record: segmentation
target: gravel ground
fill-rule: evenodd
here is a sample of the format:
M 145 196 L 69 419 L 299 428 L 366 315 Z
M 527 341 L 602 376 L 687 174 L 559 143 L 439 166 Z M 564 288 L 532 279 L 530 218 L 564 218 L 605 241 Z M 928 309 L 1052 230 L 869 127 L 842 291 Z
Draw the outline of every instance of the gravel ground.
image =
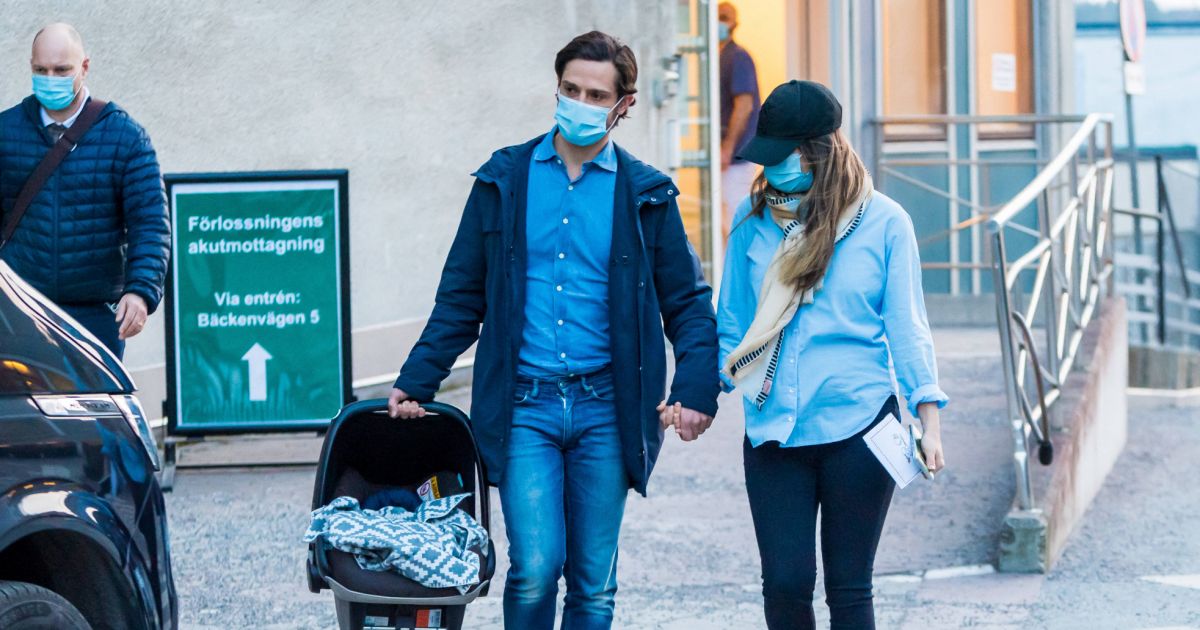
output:
M 1012 480 L 994 331 L 949 331 L 938 334 L 943 385 L 953 400 L 943 419 L 949 468 L 934 484 L 920 483 L 896 494 L 877 560 L 877 614 L 880 628 L 1037 627 L 1062 628 L 1136 628 L 1188 624 L 1200 628 L 1200 591 L 1141 580 L 1142 576 L 1200 573 L 1200 492 L 1196 483 L 1196 448 L 1200 446 L 1200 406 L 1131 397 L 1129 447 L 1056 568 L 1049 576 L 971 575 L 972 569 L 946 575 L 925 571 L 994 561 L 998 523 L 1012 500 Z M 763 627 L 758 561 L 745 495 L 740 459 L 741 413 L 725 399 L 715 428 L 693 445 L 669 437 L 647 498 L 630 496 L 622 539 L 616 627 L 689 629 Z M 313 478 L 312 468 L 182 471 L 168 500 L 181 619 L 185 628 L 336 628 L 332 596 L 309 594 L 303 580 L 304 547 L 299 541 L 307 523 Z M 188 447 L 192 459 L 221 458 L 239 447 L 276 461 L 313 456 L 318 445 L 312 440 Z M 489 596 L 468 607 L 468 628 L 501 628 L 500 578 Z M 506 569 L 502 520 L 497 506 L 493 521 L 500 560 L 498 579 Z M 463 391 L 447 401 L 465 406 Z
M 1181 402 L 1131 397 L 1129 439 L 1125 450 L 1051 574 L 1047 578 L 1031 620 L 1046 627 L 1064 628 L 1085 627 L 1124 628 L 1182 626 L 1200 627 L 1200 483 L 1200 397 Z M 1163 585 L 1144 578 L 1175 575 L 1190 576 L 1191 587 Z

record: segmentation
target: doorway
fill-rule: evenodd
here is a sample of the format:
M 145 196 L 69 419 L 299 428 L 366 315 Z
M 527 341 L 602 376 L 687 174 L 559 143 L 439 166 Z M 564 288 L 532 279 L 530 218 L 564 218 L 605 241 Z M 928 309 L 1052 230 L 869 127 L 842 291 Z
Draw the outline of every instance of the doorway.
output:
M 706 276 L 714 285 L 718 284 L 724 248 L 721 211 L 733 212 L 735 208 L 723 209 L 720 172 L 719 49 L 716 33 L 718 0 L 679 0 L 677 22 L 675 63 L 679 78 L 679 93 L 676 108 L 668 122 L 669 145 L 674 148 L 670 166 L 680 191 L 679 205 L 689 239 L 701 258 Z M 791 79 L 808 79 L 832 85 L 831 0 L 730 0 L 738 11 L 738 25 L 732 36 L 733 41 L 747 50 L 754 61 L 760 96 L 765 99 L 773 88 Z

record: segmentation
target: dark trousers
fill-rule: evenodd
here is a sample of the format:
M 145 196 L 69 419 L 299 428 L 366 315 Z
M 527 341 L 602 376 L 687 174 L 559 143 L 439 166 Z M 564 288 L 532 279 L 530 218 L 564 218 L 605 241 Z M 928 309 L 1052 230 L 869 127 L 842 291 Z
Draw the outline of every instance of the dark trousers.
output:
M 119 359 L 123 359 L 123 351 L 125 347 L 125 342 L 119 338 L 119 323 L 115 319 L 114 311 L 105 303 L 97 303 L 95 304 L 71 304 L 59 305 L 63 310 L 96 337 Z
M 872 578 L 874 557 L 895 484 L 862 439 L 866 432 L 880 421 L 895 421 L 896 399 L 889 399 L 871 426 L 851 438 L 829 444 L 786 448 L 774 441 L 752 448 L 747 438 L 743 447 L 747 489 L 762 563 L 764 604 L 767 625 L 770 630 L 815 628 L 813 597 L 816 579 L 815 533 L 818 508 L 821 514 L 821 547 L 825 579 L 826 601 L 831 611 L 831 628 L 873 629 Z

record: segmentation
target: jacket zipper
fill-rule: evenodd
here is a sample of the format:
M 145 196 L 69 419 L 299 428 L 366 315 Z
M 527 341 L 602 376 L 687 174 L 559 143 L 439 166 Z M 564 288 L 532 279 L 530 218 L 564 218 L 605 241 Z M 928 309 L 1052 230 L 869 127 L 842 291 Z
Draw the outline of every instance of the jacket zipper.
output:
M 51 177 L 51 184 L 54 190 L 52 208 L 53 227 L 51 271 L 53 275 L 53 301 L 61 302 L 60 285 L 59 245 L 61 189 L 59 185 L 60 173 L 55 172 Z

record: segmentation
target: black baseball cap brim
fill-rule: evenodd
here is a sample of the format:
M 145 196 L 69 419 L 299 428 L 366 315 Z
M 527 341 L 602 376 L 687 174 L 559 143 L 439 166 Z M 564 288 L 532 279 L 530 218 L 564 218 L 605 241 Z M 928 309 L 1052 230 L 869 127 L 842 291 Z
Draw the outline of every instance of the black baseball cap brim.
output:
M 835 96 L 825 85 L 811 81 L 791 80 L 775 88 L 763 103 L 760 110 L 754 136 L 738 154 L 738 158 L 766 166 L 771 166 L 780 163 L 794 150 L 806 141 L 833 133 L 841 126 L 842 108 Z
M 738 158 L 765 166 L 772 166 L 783 161 L 801 144 L 801 140 L 782 138 L 778 138 L 756 135 L 749 140 L 737 155 Z

